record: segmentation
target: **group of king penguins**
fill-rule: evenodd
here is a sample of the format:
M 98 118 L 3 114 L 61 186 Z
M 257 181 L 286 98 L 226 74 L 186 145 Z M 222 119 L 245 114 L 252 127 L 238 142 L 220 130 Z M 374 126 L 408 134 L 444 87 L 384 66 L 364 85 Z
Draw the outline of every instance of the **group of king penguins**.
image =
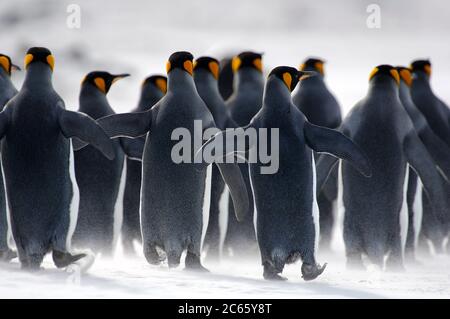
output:
M 68 111 L 51 83 L 55 60 L 48 48 L 34 47 L 27 51 L 24 64 L 25 78 L 19 92 L 10 80 L 12 72 L 19 69 L 7 55 L 0 54 L 0 136 L 1 140 L 0 217 L 0 259 L 5 262 L 18 256 L 22 269 L 39 270 L 46 254 L 51 252 L 55 267 L 65 268 L 88 256 L 86 250 L 110 256 L 115 248 L 115 223 L 118 207 L 123 206 L 121 237 L 125 253 L 134 253 L 134 241 L 141 241 L 146 261 L 154 266 L 166 261 L 169 267 L 177 267 L 183 254 L 186 270 L 209 271 L 203 266 L 202 255 L 214 262 L 224 256 L 240 259 L 259 251 L 265 280 L 284 280 L 281 274 L 285 265 L 301 260 L 301 278 L 311 281 L 321 275 L 327 266 L 316 261 L 318 247 L 329 249 L 336 218 L 336 202 L 340 200 L 344 209 L 343 230 L 346 258 L 348 267 L 364 268 L 365 258 L 382 269 L 403 270 L 405 261 L 415 262 L 415 251 L 424 243 L 439 251 L 444 251 L 450 228 L 450 109 L 433 92 L 430 85 L 431 65 L 427 60 L 415 60 L 410 67 L 376 66 L 370 74 L 368 94 L 342 119 L 339 104 L 325 83 L 324 60 L 309 57 L 299 68 L 279 66 L 264 75 L 261 53 L 247 51 L 221 61 L 209 56 L 195 58 L 188 52 L 182 51 L 171 54 L 166 65 L 167 76 L 153 75 L 143 80 L 139 104 L 128 113 L 115 114 L 106 97 L 114 82 L 129 75 L 97 71 L 89 72 L 81 82 L 78 111 Z M 218 153 L 212 163 L 175 163 L 171 156 L 175 142 L 171 137 L 175 128 L 184 127 L 193 133 L 195 120 L 201 120 L 203 131 L 217 127 L 220 131 L 199 148 L 192 146 L 191 157 L 231 128 L 279 129 L 279 170 L 273 174 L 261 174 L 261 162 L 225 162 Z M 230 150 L 237 158 L 239 150 Z

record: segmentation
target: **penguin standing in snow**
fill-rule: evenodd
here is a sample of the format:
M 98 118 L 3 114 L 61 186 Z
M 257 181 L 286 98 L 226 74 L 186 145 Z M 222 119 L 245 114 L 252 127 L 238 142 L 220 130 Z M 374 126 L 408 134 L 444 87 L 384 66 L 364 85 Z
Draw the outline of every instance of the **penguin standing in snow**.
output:
M 411 63 L 412 76 L 411 95 L 413 102 L 425 117 L 430 127 L 436 135 L 450 147 L 450 110 L 447 105 L 438 98 L 433 92 L 430 84 L 431 72 L 431 63 L 427 60 L 417 60 Z M 424 237 L 432 242 L 436 250 L 439 251 L 443 250 L 444 241 L 450 229 L 450 224 L 441 225 L 436 219 L 433 223 L 424 223 L 422 231 Z M 423 194 L 423 211 L 424 216 L 432 216 L 429 198 Z M 447 194 L 450 194 L 450 185 L 441 178 L 440 181 L 447 190 Z M 447 201 L 450 201 L 450 195 L 447 195 Z M 447 165 L 450 160 L 447 157 Z
M 113 250 L 114 230 L 114 222 L 117 215 L 118 204 L 124 199 L 120 198 L 119 189 L 121 185 L 124 156 L 120 140 L 113 141 L 115 157 L 111 162 L 92 146 L 88 146 L 75 152 L 75 171 L 80 193 L 80 200 L 78 220 L 73 238 L 73 242 L 76 247 L 89 248 L 95 252 L 111 255 Z M 85 113 L 96 120 L 107 115 L 114 114 L 114 109 L 110 106 L 106 96 L 112 84 L 129 75 L 125 74 L 114 75 L 103 71 L 93 71 L 86 75 L 82 82 L 79 98 L 79 111 Z
M 123 220 L 121 233 L 122 235 L 122 242 L 125 252 L 130 253 L 134 252 L 133 241 L 141 242 L 141 236 L 139 211 L 140 203 L 140 193 L 142 172 L 142 166 L 140 161 L 127 157 L 126 162 L 126 179 L 123 203 Z M 167 90 L 167 77 L 160 75 L 153 75 L 148 77 L 142 82 L 141 93 L 138 105 L 132 112 L 140 112 L 148 110 L 164 96 Z M 140 138 L 145 140 L 145 136 Z
M 234 86 L 233 93 L 227 101 L 226 99 L 226 104 L 230 112 L 231 117 L 236 124 L 241 127 L 249 124 L 254 115 L 260 110 L 262 103 L 262 99 L 264 88 L 264 81 L 262 65 L 262 54 L 253 52 L 243 52 L 233 58 L 232 63 L 232 68 L 234 75 Z M 237 222 L 232 204 L 229 205 L 229 209 L 227 229 L 224 246 L 227 250 L 231 250 L 234 256 L 244 257 L 249 255 L 253 250 L 257 250 L 256 237 L 255 235 L 253 215 L 254 210 L 250 184 L 248 174 L 248 164 L 239 164 L 243 175 L 247 185 L 248 195 L 250 200 L 249 213 L 243 222 Z
M 162 258 L 157 250 L 157 246 L 164 251 L 167 258 L 169 267 L 179 266 L 181 254 L 187 249 L 185 265 L 188 270 L 205 270 L 200 259 L 204 221 L 209 211 L 210 183 L 210 164 L 192 162 L 194 155 L 201 145 L 192 145 L 191 137 L 208 129 L 215 128 L 214 120 L 206 105 L 198 94 L 192 77 L 193 69 L 193 56 L 188 52 L 181 51 L 172 54 L 167 64 L 168 83 L 166 95 L 150 110 L 143 112 L 112 115 L 99 120 L 99 124 L 103 127 L 110 137 L 125 136 L 135 138 L 151 132 L 151 138 L 146 139 L 142 160 L 143 170 L 141 193 L 141 226 L 145 258 L 151 264 L 159 264 Z M 247 191 L 239 167 L 235 165 L 217 163 L 222 175 L 228 186 L 239 220 L 243 219 L 248 210 Z
M 445 220 L 445 208 L 441 206 L 446 193 L 438 182 L 439 174 L 432 159 L 417 135 L 412 122 L 400 101 L 399 92 L 400 77 L 396 69 L 389 65 L 380 65 L 373 69 L 369 78 L 370 84 L 368 95 L 358 103 L 344 120 L 341 126 L 342 131 L 361 147 L 368 157 L 372 166 L 372 178 L 363 178 L 345 163 L 340 164 L 343 185 L 344 223 L 344 239 L 348 267 L 363 267 L 362 254 L 367 255 L 372 263 L 388 270 L 402 270 L 408 227 L 408 215 L 406 199 L 409 165 L 416 171 L 433 203 L 433 208 L 441 220 Z M 318 188 L 322 187 L 327 175 L 337 160 L 325 155 L 318 161 Z
M 244 129 L 267 130 L 268 141 L 260 140 L 248 143 L 249 153 L 256 152 L 262 143 L 267 143 L 273 156 L 278 156 L 279 164 L 277 171 L 263 171 L 264 165 L 261 161 L 249 162 L 250 179 L 255 202 L 255 208 L 258 244 L 260 249 L 265 279 L 274 280 L 285 279 L 279 276 L 285 265 L 301 259 L 303 263 L 301 269 L 304 280 L 313 280 L 323 272 L 326 267 L 318 265 L 316 260 L 319 232 L 319 219 L 316 198 L 316 175 L 313 151 L 329 153 L 349 161 L 365 175 L 370 175 L 370 164 L 358 147 L 338 131 L 311 124 L 292 102 L 291 93 L 301 78 L 310 75 L 290 67 L 283 66 L 273 69 L 269 75 L 265 89 L 262 109 Z M 208 141 L 207 145 L 219 137 L 223 132 Z
M 81 113 L 64 110 L 64 102 L 52 87 L 52 74 L 54 67 L 54 58 L 47 48 L 33 47 L 28 50 L 25 59 L 26 76 L 22 87 L 18 94 L 11 99 L 0 114 L 0 137 L 3 138 L 1 155 L 12 231 L 22 268 L 35 270 L 39 268 L 46 253 L 52 250 L 54 263 L 58 268 L 65 267 L 86 255 L 82 254 L 73 255 L 69 252 L 71 236 L 75 225 L 78 205 L 78 191 L 74 174 L 72 146 L 69 138 L 75 137 L 96 147 L 109 158 L 115 157 L 110 139 L 93 119 Z
M 8 101 L 18 92 L 11 80 L 11 74 L 13 70 L 20 70 L 20 68 L 12 63 L 10 57 L 0 53 L 0 110 L 2 110 Z M 0 170 L 0 261 L 9 261 L 17 256 L 16 252 L 10 249 L 8 242 L 9 237 L 6 206 L 6 202 L 2 172 Z
M 313 71 L 318 73 L 317 76 L 309 77 L 299 83 L 298 87 L 293 96 L 293 102 L 312 124 L 335 129 L 341 124 L 341 112 L 340 107 L 336 99 L 327 87 L 324 78 L 324 61 L 316 58 L 308 58 L 300 67 L 300 71 Z M 335 168 L 325 187 L 324 191 L 320 192 L 317 199 L 319 207 L 320 217 L 320 248 L 330 249 L 332 230 L 334 221 L 333 204 L 337 197 L 337 168 Z M 316 160 L 318 155 L 315 155 Z
M 205 103 L 212 115 L 216 126 L 221 130 L 237 127 L 236 123 L 232 120 L 228 109 L 219 91 L 218 83 L 219 69 L 219 61 L 211 57 L 201 57 L 195 60 L 193 76 L 198 93 Z M 207 255 L 210 260 L 217 260 L 220 255 L 222 234 L 221 231 L 219 218 L 221 214 L 229 213 L 221 210 L 227 209 L 225 204 L 220 205 L 224 200 L 228 200 L 228 192 L 217 165 L 213 163 L 212 168 L 211 193 L 209 220 L 207 227 L 204 244 L 207 249 Z
M 426 193 L 422 194 L 422 187 L 416 173 L 410 169 L 408 180 L 407 200 L 409 221 L 407 238 L 405 250 L 405 257 L 410 261 L 414 261 L 420 233 L 423 225 L 424 235 L 433 243 L 438 246 L 443 241 L 445 233 L 444 225 L 440 224 L 435 214 L 432 209 L 423 210 L 422 204 L 423 200 L 422 198 Z M 411 120 L 418 135 L 442 173 L 448 178 L 450 178 L 450 147 L 435 134 L 428 124 L 423 114 L 418 110 L 411 97 L 410 91 L 410 87 L 412 83 L 412 75 L 410 69 L 405 67 L 396 67 L 401 79 L 399 93 L 400 99 Z M 450 208 L 450 203 L 444 205 Z

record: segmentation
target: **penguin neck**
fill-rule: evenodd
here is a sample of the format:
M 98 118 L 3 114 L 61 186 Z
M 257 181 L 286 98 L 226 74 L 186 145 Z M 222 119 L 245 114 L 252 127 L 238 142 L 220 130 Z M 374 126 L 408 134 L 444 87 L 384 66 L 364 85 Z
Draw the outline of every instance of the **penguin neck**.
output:
M 399 97 L 399 89 L 393 78 L 387 78 L 383 76 L 384 77 L 375 78 L 370 82 L 369 91 L 369 95 L 374 94 L 381 94 L 386 96 Z
M 326 83 L 325 85 L 324 77 L 320 74 L 312 76 L 311 76 L 299 82 L 299 88 L 307 88 L 312 87 L 316 88 L 320 86 L 326 88 Z
M 197 90 L 200 96 L 205 102 L 207 105 L 214 98 L 220 97 L 220 93 L 218 87 L 218 82 L 209 71 L 200 70 L 194 73 L 194 79 Z
M 144 111 L 149 109 L 161 99 L 164 95 L 162 91 L 153 84 L 149 83 L 142 88 L 137 108 L 138 111 Z
M 87 83 L 82 85 L 79 97 L 79 110 L 82 112 L 87 114 L 95 119 L 104 116 L 111 114 L 112 109 L 110 106 L 105 93 L 102 92 L 97 88 L 91 84 Z
M 413 104 L 412 97 L 411 98 L 410 87 L 402 80 L 401 80 L 399 88 L 399 92 L 400 100 L 401 100 L 403 104 L 409 104 L 409 105 Z M 406 105 L 405 106 L 406 108 Z
M 284 113 L 289 112 L 292 102 L 291 93 L 285 84 L 281 80 L 274 76 L 273 76 L 268 79 L 265 88 L 263 98 L 263 109 L 272 112 L 282 112 Z
M 176 93 L 189 92 L 196 91 L 195 84 L 193 78 L 190 74 L 183 70 L 176 68 L 171 71 L 168 75 L 167 83 L 168 93 Z
M 256 91 L 262 94 L 264 90 L 264 81 L 262 73 L 258 70 L 253 68 L 247 67 L 240 70 L 236 73 L 234 85 L 234 91 L 239 92 L 243 94 L 247 94 L 249 89 L 250 90 Z
M 13 83 L 12 83 L 10 75 L 2 68 L 0 66 L 0 92 L 4 93 L 3 92 L 11 90 L 11 89 L 16 90 Z
M 52 72 L 51 68 L 43 63 L 38 62 L 36 63 L 32 63 L 28 66 L 25 78 L 23 85 L 24 88 L 31 88 L 34 90 L 44 91 L 47 90 L 53 90 L 52 79 Z
M 428 89 L 431 90 L 430 79 L 430 78 L 425 72 L 421 71 L 417 71 L 413 73 L 413 85 L 419 85 Z

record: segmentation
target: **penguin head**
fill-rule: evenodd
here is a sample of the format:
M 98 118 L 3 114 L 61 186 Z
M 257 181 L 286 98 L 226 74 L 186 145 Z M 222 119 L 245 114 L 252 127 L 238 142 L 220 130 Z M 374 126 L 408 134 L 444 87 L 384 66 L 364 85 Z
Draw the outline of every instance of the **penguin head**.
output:
M 191 76 L 193 73 L 193 56 L 191 53 L 184 51 L 180 51 L 172 54 L 167 62 L 166 67 L 167 74 L 169 74 L 172 70 L 176 69 L 180 69 L 190 74 Z
M 400 77 L 398 71 L 393 66 L 389 65 L 380 65 L 376 67 L 375 67 L 370 74 L 369 79 L 370 82 L 381 81 L 387 81 L 385 80 L 394 81 L 398 87 L 399 83 L 400 85 Z
M 290 92 L 292 92 L 298 83 L 299 81 L 314 75 L 318 73 L 314 72 L 308 71 L 300 71 L 292 67 L 286 66 L 280 66 L 273 69 L 269 74 L 268 78 L 276 78 L 284 83 Z
M 11 75 L 12 71 L 15 70 L 20 70 L 20 68 L 16 65 L 12 63 L 10 57 L 6 55 L 0 53 L 0 67 L 9 75 Z
M 262 59 L 262 53 L 257 53 L 249 51 L 245 51 L 247 52 L 243 52 L 236 56 L 232 58 L 232 69 L 234 73 L 235 73 L 242 69 L 246 68 L 250 68 L 255 69 L 262 73 L 263 72 Z
M 151 85 L 157 88 L 164 94 L 167 92 L 167 77 L 166 77 L 162 75 L 153 75 L 144 79 L 142 83 L 142 88 L 143 90 L 149 86 Z
M 55 61 L 53 56 L 50 50 L 46 48 L 42 47 L 33 47 L 29 49 L 28 50 L 24 60 L 24 64 L 26 71 L 31 65 L 38 64 L 42 64 L 46 65 L 53 71 L 54 67 L 54 63 Z
M 113 75 L 108 72 L 104 71 L 92 71 L 86 75 L 82 81 L 82 86 L 91 85 L 95 87 L 103 93 L 107 94 L 112 84 L 121 79 L 130 75 L 128 74 L 121 74 Z
M 411 86 L 412 82 L 412 78 L 411 69 L 406 67 L 401 66 L 397 66 L 396 69 L 399 74 L 400 78 L 407 86 Z
M 195 72 L 200 70 L 204 70 L 209 73 L 217 80 L 218 80 L 219 76 L 219 68 L 220 70 L 219 62 L 217 59 L 210 57 L 206 56 L 202 56 L 195 60 L 193 69 L 195 74 Z
M 420 73 L 418 72 L 425 73 L 429 78 L 431 75 L 431 62 L 428 60 L 416 60 L 412 62 L 410 67 L 413 73 Z
M 325 61 L 321 59 L 317 58 L 308 58 L 300 65 L 299 70 L 302 71 L 313 71 L 317 72 L 321 75 L 324 76 L 324 67 Z

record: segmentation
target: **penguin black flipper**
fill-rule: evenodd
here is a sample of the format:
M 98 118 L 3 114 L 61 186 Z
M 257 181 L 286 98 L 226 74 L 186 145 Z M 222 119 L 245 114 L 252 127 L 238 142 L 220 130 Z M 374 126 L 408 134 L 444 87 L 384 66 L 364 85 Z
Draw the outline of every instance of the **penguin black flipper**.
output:
M 365 177 L 370 177 L 372 173 L 371 164 L 362 150 L 347 137 L 338 131 L 331 129 L 314 125 L 305 120 L 304 129 L 303 129 L 306 142 L 313 150 L 319 153 L 327 153 L 347 161 Z
M 221 174 L 224 181 L 228 187 L 233 201 L 233 205 L 236 217 L 239 222 L 244 220 L 248 211 L 249 207 L 249 200 L 246 185 L 244 180 L 240 169 L 238 165 L 234 163 L 226 164 L 228 163 L 216 163 L 219 169 Z
M 450 149 L 445 142 L 441 140 L 438 136 L 437 137 L 428 125 L 418 132 L 420 138 L 426 146 L 428 151 L 445 176 L 447 180 L 450 180 Z
M 59 124 L 63 135 L 67 138 L 71 138 L 75 137 L 83 141 L 92 145 L 105 155 L 108 159 L 112 160 L 115 157 L 113 145 L 109 138 L 98 124 L 90 117 L 80 112 L 69 111 L 61 108 L 59 115 Z
M 129 138 L 120 138 L 120 143 L 121 147 L 126 155 L 127 155 L 129 159 L 137 161 L 142 161 L 142 159 L 144 148 L 145 142 L 145 138 L 140 137 L 140 138 L 133 139 Z
M 408 162 L 420 178 L 424 187 L 424 189 L 428 196 L 429 200 L 437 214 L 443 223 L 449 218 L 446 217 L 445 207 L 441 207 L 440 203 L 445 203 L 445 192 L 440 181 L 441 176 L 439 174 L 431 157 L 415 132 L 411 132 L 405 136 L 403 143 L 403 150 Z
M 150 110 L 142 112 L 124 113 L 111 115 L 101 118 L 97 122 L 103 129 L 110 138 L 126 137 L 130 138 L 134 138 L 142 136 L 146 134 L 150 129 L 151 125 L 153 121 L 154 112 L 155 108 L 150 109 Z

